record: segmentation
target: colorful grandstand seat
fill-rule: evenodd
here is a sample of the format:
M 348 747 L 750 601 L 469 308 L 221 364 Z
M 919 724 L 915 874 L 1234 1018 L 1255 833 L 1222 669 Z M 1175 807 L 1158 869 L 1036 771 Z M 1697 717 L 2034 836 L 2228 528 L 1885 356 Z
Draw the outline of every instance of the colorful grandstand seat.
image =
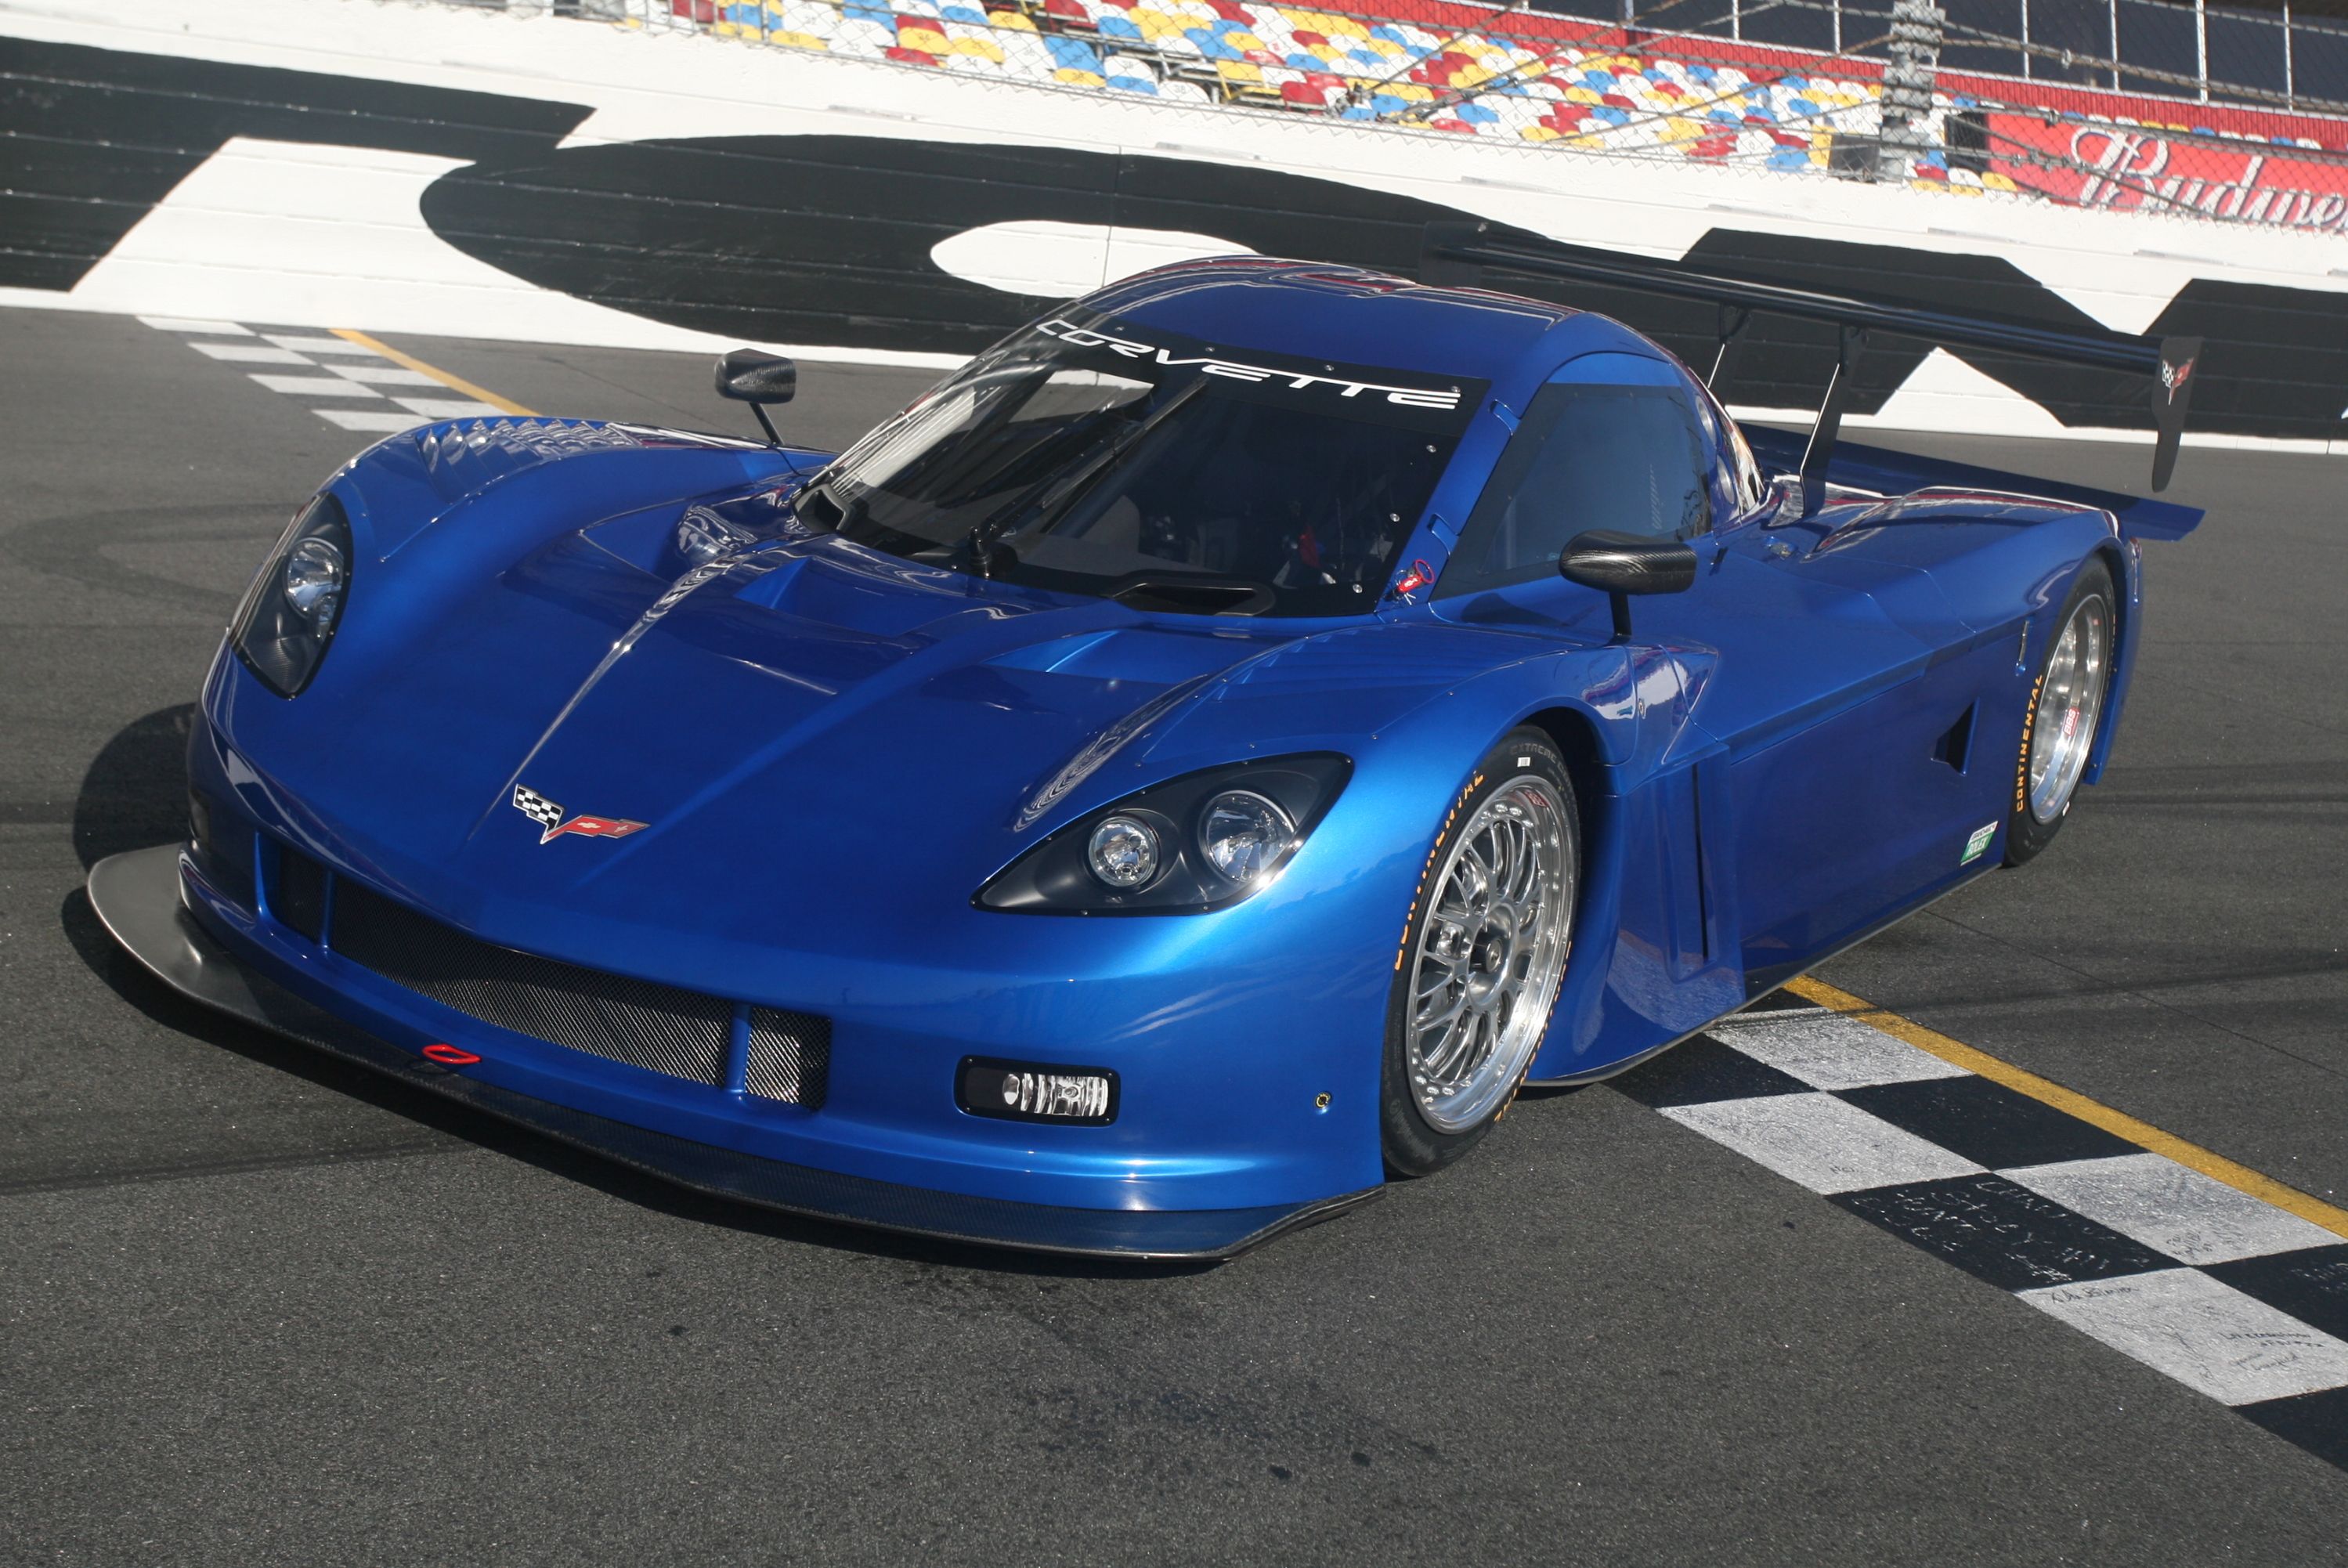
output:
M 1005 54 L 1003 46 L 995 38 L 990 29 L 956 22 L 946 24 L 950 48 L 955 57 L 983 61 L 995 66 L 1005 64 Z
M 835 46 L 847 51 L 868 55 L 876 55 L 897 46 L 893 23 L 860 18 L 852 21 L 842 21 L 835 36 Z
M 936 18 L 900 16 L 897 28 L 897 42 L 902 47 L 940 57 L 952 52 L 952 45 Z
M 1102 74 L 1101 57 L 1094 46 L 1075 38 L 1063 36 L 1048 35 L 1042 39 L 1057 70 L 1073 70 L 1096 75 Z
M 672 12 L 718 32 L 794 47 L 1205 106 L 1220 102 L 1398 121 L 1408 128 L 1581 148 L 1612 148 L 1789 170 L 1824 167 L 1835 136 L 1874 133 L 1880 86 L 1863 80 L 1675 57 L 1668 35 L 1613 51 L 1577 47 L 1550 38 L 1461 33 L 1447 19 L 1437 32 L 1406 21 L 1236 0 L 669 0 Z M 1908 177 L 1922 188 L 1975 195 L 2014 188 L 2011 179 L 1949 167 L 1945 153 L 1920 157 Z M 1938 136 L 1941 115 L 1969 101 L 1953 95 L 1941 98 L 1930 129 Z M 1508 28 L 1505 10 L 1488 18 Z

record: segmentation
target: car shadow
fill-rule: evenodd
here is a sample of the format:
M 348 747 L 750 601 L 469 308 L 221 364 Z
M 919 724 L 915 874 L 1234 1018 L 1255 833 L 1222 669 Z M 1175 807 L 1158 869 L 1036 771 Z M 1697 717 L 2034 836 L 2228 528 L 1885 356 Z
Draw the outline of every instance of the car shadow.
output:
M 165 985 L 115 942 L 78 887 L 59 906 L 60 927 L 83 964 L 122 1001 L 161 1027 L 383 1110 L 426 1130 L 514 1160 L 633 1204 L 685 1221 L 811 1246 L 977 1272 L 1035 1276 L 1125 1279 L 1180 1276 L 1210 1270 L 1216 1264 L 1063 1257 L 891 1233 L 772 1211 L 679 1187 L 199 1005 Z M 87 770 L 73 812 L 74 842 L 85 870 L 107 856 L 181 838 L 185 815 L 185 748 L 194 709 L 184 704 L 141 717 L 108 740 Z M 318 1163 L 335 1162 L 339 1152 L 321 1149 Z
M 121 729 L 106 743 L 87 769 L 72 810 L 73 844 L 84 871 L 112 854 L 178 840 L 184 834 L 187 813 L 186 752 L 195 711 L 193 704 L 181 704 L 149 714 Z

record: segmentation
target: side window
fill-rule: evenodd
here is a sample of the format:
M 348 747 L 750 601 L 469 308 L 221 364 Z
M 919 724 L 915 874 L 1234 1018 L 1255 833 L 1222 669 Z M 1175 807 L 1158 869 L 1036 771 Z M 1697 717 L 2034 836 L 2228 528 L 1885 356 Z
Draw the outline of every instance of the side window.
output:
M 1653 538 L 1689 538 L 1709 527 L 1708 450 L 1690 394 L 1665 367 L 1628 355 L 1586 356 L 1569 369 L 1601 360 L 1613 363 L 1588 368 L 1609 378 L 1551 382 L 1537 394 L 1466 525 L 1437 591 L 1445 595 L 1531 581 L 1552 572 L 1564 544 L 1584 531 L 1611 530 Z

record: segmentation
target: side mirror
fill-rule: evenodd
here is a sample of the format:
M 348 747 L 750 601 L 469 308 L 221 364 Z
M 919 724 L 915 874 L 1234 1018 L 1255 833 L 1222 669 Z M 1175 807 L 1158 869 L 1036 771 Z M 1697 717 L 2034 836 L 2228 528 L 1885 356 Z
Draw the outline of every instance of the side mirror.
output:
M 1653 538 L 1612 531 L 1587 531 L 1574 537 L 1562 551 L 1559 562 L 1560 574 L 1568 581 L 1609 593 L 1615 640 L 1627 640 L 1632 634 L 1627 595 L 1684 592 L 1694 583 L 1699 561 L 1694 548 L 1684 541 Z
M 788 402 L 796 396 L 797 368 L 794 360 L 747 347 L 727 352 L 716 362 L 715 388 L 721 397 L 748 403 L 771 445 L 780 446 L 779 437 L 763 406 Z

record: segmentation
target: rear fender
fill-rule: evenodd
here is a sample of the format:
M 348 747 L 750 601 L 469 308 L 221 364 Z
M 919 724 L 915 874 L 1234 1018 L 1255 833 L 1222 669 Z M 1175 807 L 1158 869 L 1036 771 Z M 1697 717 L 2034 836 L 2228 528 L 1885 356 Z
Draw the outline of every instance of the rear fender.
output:
M 2028 676 L 2057 627 L 2054 623 L 2078 573 L 2093 559 L 2106 562 L 2118 593 L 2112 685 L 2083 779 L 2099 780 L 2114 740 L 2135 667 L 2142 606 L 2141 546 L 2108 511 L 2046 497 L 1973 490 L 1926 489 L 1864 507 L 1830 509 L 1817 521 L 1832 523 L 1816 547 L 1926 573 L 1968 635 L 1958 651 L 2003 639 L 2013 642 L 2017 685 L 2006 723 L 2019 730 Z

